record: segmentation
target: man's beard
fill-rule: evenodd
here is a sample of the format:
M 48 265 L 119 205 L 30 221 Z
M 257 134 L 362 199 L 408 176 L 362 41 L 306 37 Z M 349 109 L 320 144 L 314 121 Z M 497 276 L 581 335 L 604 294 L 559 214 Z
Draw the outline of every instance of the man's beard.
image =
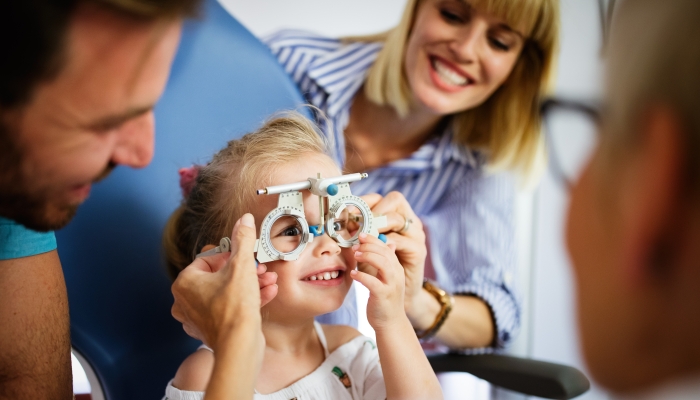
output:
M 23 153 L 11 135 L 7 126 L 0 120 L 0 216 L 10 219 L 30 229 L 38 231 L 47 231 L 60 229 L 67 225 L 75 215 L 80 204 L 62 204 L 55 201 L 62 198 L 61 193 L 57 194 L 47 188 L 31 188 L 29 184 L 40 180 L 35 177 L 26 176 L 22 171 L 23 159 Z M 95 181 L 100 180 L 107 176 L 116 165 L 110 163 Z
M 21 192 L 23 188 L 18 185 L 14 185 L 10 192 L 6 191 L 7 186 L 4 180 L 0 184 L 0 190 L 2 190 L 0 197 L 0 216 L 10 219 L 30 229 L 38 231 L 47 231 L 60 229 L 69 223 L 76 213 L 79 204 L 65 205 L 61 205 L 50 202 L 51 196 L 47 194 L 30 194 L 26 192 Z M 20 182 L 18 179 L 13 182 Z

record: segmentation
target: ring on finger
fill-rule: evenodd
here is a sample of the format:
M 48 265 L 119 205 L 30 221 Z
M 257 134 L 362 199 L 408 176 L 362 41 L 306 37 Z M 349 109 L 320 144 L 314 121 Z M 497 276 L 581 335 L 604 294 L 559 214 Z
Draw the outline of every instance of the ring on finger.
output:
M 408 231 L 412 222 L 413 222 L 411 218 L 406 218 L 405 216 L 405 222 L 403 228 L 398 232 L 400 233 L 404 233 Z

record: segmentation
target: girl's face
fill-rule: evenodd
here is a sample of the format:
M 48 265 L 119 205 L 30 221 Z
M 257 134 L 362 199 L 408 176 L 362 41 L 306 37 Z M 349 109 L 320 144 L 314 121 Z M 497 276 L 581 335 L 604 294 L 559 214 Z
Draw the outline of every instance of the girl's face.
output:
M 349 273 L 356 266 L 351 248 L 341 248 L 329 235 L 324 234 L 314 238 L 295 261 L 278 261 L 266 263 L 268 270 L 277 273 L 278 295 L 264 309 L 268 319 L 278 321 L 289 320 L 294 321 L 300 318 L 312 317 L 333 311 L 340 307 L 352 283 Z M 273 174 L 269 186 L 303 181 L 320 173 L 325 178 L 341 175 L 340 171 L 328 157 L 311 154 L 300 160 L 281 167 Z M 277 246 L 290 242 L 292 250 L 296 245 L 299 233 L 294 224 L 284 224 L 280 218 L 271 229 L 271 241 Z M 317 225 L 323 222 L 319 210 L 318 197 L 307 191 L 302 191 L 306 219 L 309 225 Z M 277 206 L 278 195 L 259 197 L 253 213 L 259 224 L 269 212 Z
M 484 102 L 508 77 L 516 62 L 524 44 L 524 36 L 514 27 L 510 27 L 500 18 L 477 10 L 466 0 L 421 0 L 419 4 L 406 48 L 405 71 L 413 96 L 414 105 L 439 115 L 446 115 L 470 109 Z

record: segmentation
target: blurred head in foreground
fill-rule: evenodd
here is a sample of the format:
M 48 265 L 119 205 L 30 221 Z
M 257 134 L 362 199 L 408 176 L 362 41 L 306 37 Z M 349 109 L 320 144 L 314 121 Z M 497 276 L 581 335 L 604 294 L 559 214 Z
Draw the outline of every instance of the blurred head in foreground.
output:
M 579 320 L 583 353 L 594 379 L 616 393 L 634 393 L 676 379 L 700 375 L 700 199 L 700 48 L 700 2 L 693 0 L 636 0 L 623 2 L 616 13 L 607 50 L 606 91 L 598 149 L 573 189 L 567 229 L 567 240 L 577 282 Z

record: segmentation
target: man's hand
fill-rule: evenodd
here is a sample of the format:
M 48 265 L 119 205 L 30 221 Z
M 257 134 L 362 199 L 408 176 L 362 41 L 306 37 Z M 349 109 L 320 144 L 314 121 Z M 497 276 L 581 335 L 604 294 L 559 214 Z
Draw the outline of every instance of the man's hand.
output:
M 175 300 L 172 310 L 173 316 L 183 324 L 183 328 L 189 335 L 202 341 L 215 350 L 221 339 L 226 337 L 233 329 L 235 325 L 248 325 L 253 329 L 261 329 L 260 307 L 271 300 L 277 293 L 276 274 L 265 272 L 265 266 L 261 265 L 255 268 L 254 249 L 256 234 L 253 216 L 246 213 L 235 225 L 231 237 L 231 252 L 197 259 L 180 273 L 171 287 Z

